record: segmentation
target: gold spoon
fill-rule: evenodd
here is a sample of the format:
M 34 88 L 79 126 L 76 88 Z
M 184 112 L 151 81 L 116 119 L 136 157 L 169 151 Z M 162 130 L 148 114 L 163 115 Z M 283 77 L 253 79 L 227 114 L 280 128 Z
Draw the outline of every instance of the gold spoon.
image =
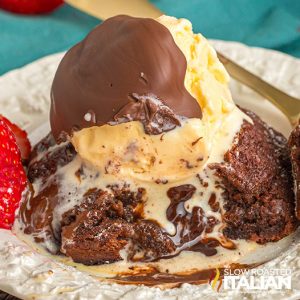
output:
M 231 76 L 240 82 L 246 85 L 270 101 L 287 116 L 292 125 L 297 125 L 300 115 L 300 100 L 287 94 L 268 83 L 252 73 L 248 71 L 222 54 L 217 52 L 219 58 Z M 65 0 L 65 2 L 93 16 L 104 20 L 112 16 L 119 14 L 125 14 L 133 16 L 156 18 L 163 14 L 162 12 L 146 0 L 69 0 Z

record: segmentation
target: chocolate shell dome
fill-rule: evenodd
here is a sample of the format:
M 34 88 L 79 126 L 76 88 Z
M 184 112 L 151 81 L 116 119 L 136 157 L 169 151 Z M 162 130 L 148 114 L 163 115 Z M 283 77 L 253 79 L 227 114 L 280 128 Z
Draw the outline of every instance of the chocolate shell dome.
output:
M 53 82 L 51 94 L 51 113 L 50 117 L 52 132 L 56 140 L 63 132 L 70 135 L 74 129 L 78 130 L 82 128 L 116 122 L 125 119 L 120 116 L 121 111 L 128 121 L 141 119 L 150 114 L 150 119 L 157 119 L 156 115 L 163 107 L 162 119 L 166 119 L 178 125 L 177 117 L 198 118 L 202 117 L 201 109 L 196 99 L 191 96 L 184 86 L 184 81 L 187 65 L 186 58 L 176 44 L 168 29 L 153 19 L 118 16 L 109 19 L 98 26 L 81 42 L 69 50 L 64 57 L 59 66 Z M 146 103 L 144 97 L 148 97 Z M 167 129 L 173 128 L 168 125 Z

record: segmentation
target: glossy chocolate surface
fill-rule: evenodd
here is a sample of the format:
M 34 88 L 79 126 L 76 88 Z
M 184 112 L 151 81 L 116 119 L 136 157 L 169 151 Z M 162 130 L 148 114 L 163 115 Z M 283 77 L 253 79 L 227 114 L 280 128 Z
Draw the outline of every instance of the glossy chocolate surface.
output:
M 52 132 L 56 140 L 62 132 L 69 134 L 74 130 L 108 123 L 113 124 L 134 120 L 138 120 L 143 123 L 147 133 L 154 134 L 170 130 L 180 124 L 180 117 L 191 118 L 202 118 L 201 109 L 196 99 L 191 96 L 184 86 L 184 81 L 187 65 L 184 55 L 178 47 L 168 29 L 153 19 L 141 18 L 135 18 L 127 16 L 116 16 L 107 20 L 97 27 L 81 42 L 68 51 L 59 66 L 53 82 L 51 96 L 51 124 Z

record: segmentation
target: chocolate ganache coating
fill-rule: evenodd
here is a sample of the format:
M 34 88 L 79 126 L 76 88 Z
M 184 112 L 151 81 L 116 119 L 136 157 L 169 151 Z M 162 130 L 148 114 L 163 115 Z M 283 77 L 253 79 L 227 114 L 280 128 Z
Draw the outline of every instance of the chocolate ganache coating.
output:
M 50 116 L 52 132 L 57 141 L 62 132 L 71 135 L 73 130 L 79 130 L 83 128 L 108 124 L 114 125 L 123 122 L 137 120 L 143 123 L 146 133 L 155 134 L 170 130 L 179 125 L 181 117 L 190 118 L 202 118 L 201 109 L 196 99 L 191 96 L 184 86 L 184 81 L 187 65 L 186 58 L 176 44 L 168 29 L 155 20 L 146 18 L 136 18 L 122 15 L 110 18 L 97 27 L 81 42 L 69 50 L 60 63 L 53 82 L 51 96 L 51 111 Z

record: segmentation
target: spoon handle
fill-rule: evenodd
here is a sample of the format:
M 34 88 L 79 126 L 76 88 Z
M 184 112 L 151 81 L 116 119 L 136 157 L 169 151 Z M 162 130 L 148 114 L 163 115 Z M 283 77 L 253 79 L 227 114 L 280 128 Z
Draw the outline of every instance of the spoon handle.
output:
M 218 56 L 220 60 L 223 64 L 230 75 L 238 81 L 246 85 L 255 91 L 262 96 L 270 101 L 286 115 L 292 124 L 294 124 L 298 122 L 300 111 L 300 99 L 298 99 L 288 95 L 282 91 L 268 83 L 259 77 L 248 71 L 222 54 L 218 52 Z

